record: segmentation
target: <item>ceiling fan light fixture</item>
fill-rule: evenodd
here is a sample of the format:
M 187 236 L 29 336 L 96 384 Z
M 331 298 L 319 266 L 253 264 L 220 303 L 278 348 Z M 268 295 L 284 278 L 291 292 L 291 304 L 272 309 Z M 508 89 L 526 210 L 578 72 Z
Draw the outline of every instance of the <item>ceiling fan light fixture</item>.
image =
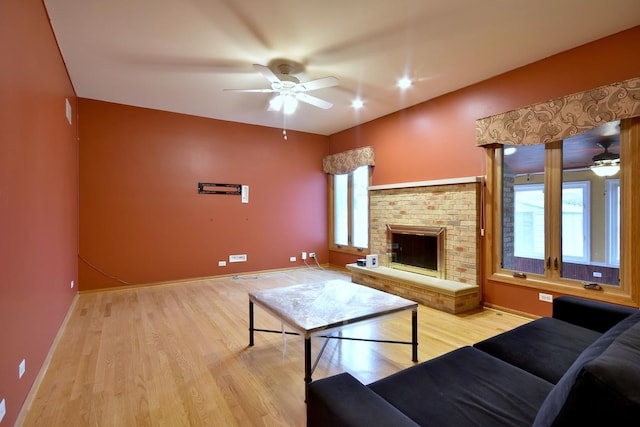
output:
M 616 159 L 614 160 L 598 160 L 591 166 L 591 170 L 597 175 L 601 177 L 607 177 L 612 176 L 618 173 L 620 169 L 620 164 L 619 166 L 620 160 Z
M 284 101 L 284 96 L 282 95 L 278 95 L 274 97 L 269 101 L 269 109 L 273 111 L 280 111 L 283 105 Z
M 593 157 L 593 165 L 589 168 L 597 175 L 601 177 L 607 177 L 612 176 L 618 173 L 620 169 L 620 159 L 619 154 L 607 152 L 611 142 L 609 141 L 602 141 L 598 143 L 604 148 L 604 152 Z
M 284 99 L 284 114 L 288 115 L 293 114 L 296 110 L 298 105 L 298 101 L 294 96 L 288 95 L 281 95 Z

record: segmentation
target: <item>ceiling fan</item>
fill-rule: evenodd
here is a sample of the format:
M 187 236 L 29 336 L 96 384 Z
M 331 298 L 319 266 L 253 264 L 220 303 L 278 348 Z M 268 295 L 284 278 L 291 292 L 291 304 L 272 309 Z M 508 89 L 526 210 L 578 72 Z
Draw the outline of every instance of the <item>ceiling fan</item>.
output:
M 276 93 L 278 94 L 269 101 L 269 111 L 279 111 L 283 109 L 285 114 L 290 114 L 294 112 L 299 100 L 319 108 L 328 109 L 332 107 L 332 103 L 306 93 L 307 92 L 330 87 L 338 85 L 338 78 L 331 76 L 305 82 L 301 82 L 298 78 L 293 75 L 303 71 L 303 66 L 294 62 L 285 60 L 277 60 L 272 62 L 270 67 L 258 64 L 253 64 L 253 67 L 267 79 L 271 84 L 271 88 L 259 89 L 225 89 L 225 91 L 269 93 Z
M 616 174 L 620 169 L 620 155 L 616 153 L 612 153 L 608 151 L 613 141 L 609 139 L 605 139 L 597 142 L 605 151 L 592 157 L 593 163 L 591 170 L 599 176 L 608 177 Z

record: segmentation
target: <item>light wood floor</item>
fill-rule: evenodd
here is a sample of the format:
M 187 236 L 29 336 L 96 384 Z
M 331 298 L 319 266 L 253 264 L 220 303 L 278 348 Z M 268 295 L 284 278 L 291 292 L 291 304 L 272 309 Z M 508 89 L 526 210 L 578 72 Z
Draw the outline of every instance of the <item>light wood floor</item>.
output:
M 210 280 L 82 294 L 78 298 L 46 373 L 25 418 L 25 426 L 304 426 L 306 422 L 304 396 L 303 339 L 288 334 L 285 347 L 281 334 L 256 333 L 255 346 L 248 347 L 248 291 L 339 278 L 349 279 L 347 273 L 317 269 L 298 269 L 253 276 Z M 459 347 L 470 344 L 526 323 L 529 319 L 485 309 L 466 315 L 453 315 L 419 306 L 419 360 L 424 361 Z M 366 384 L 412 365 L 410 345 L 331 340 L 314 373 L 315 380 L 347 370 Z M 410 311 L 394 317 L 367 323 L 349 330 L 352 336 L 410 341 Z M 280 329 L 281 324 L 257 306 L 255 312 L 256 327 Z M 318 338 L 312 347 L 317 351 L 323 339 Z

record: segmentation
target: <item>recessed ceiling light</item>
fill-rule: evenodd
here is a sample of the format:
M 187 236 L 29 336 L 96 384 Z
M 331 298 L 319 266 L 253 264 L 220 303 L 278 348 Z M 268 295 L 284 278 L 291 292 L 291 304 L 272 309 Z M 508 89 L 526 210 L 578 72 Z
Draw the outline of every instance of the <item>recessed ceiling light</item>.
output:
M 411 79 L 407 77 L 404 77 L 400 79 L 397 84 L 399 88 L 404 89 L 409 88 L 412 84 L 412 83 Z
M 352 107 L 355 109 L 359 109 L 363 108 L 364 103 L 363 102 L 361 99 L 354 99 L 352 102 Z

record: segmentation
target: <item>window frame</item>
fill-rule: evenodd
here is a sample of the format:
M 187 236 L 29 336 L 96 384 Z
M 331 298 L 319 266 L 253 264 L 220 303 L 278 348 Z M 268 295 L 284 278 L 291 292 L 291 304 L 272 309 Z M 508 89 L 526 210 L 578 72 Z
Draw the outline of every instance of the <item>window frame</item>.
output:
M 502 146 L 498 144 L 485 147 L 485 156 L 487 167 L 486 187 L 484 197 L 485 234 L 484 243 L 484 282 L 492 282 L 536 289 L 542 291 L 578 296 L 621 304 L 639 306 L 640 299 L 640 197 L 633 195 L 633 183 L 640 181 L 640 118 L 621 119 L 620 132 L 620 155 L 621 159 L 620 184 L 620 230 L 624 230 L 620 236 L 620 286 L 603 285 L 601 290 L 585 289 L 579 281 L 561 278 L 559 269 L 547 275 L 538 275 L 531 272 L 521 276 L 516 271 L 502 268 L 502 206 L 501 202 L 503 165 Z M 562 170 L 561 146 L 561 140 L 545 144 L 545 173 L 552 182 L 561 182 Z M 545 254 L 560 254 L 560 232 L 547 237 L 545 245 L 550 245 Z M 560 206 L 561 192 L 552 188 L 546 194 L 545 206 Z M 561 213 L 557 212 L 544 221 L 551 221 L 547 228 L 560 227 L 559 218 Z
M 347 199 L 348 213 L 347 211 L 348 235 L 348 245 L 336 244 L 334 228 L 335 224 L 335 205 L 334 174 L 328 174 L 328 211 L 329 223 L 328 232 L 329 250 L 339 252 L 359 255 L 363 256 L 370 253 L 371 239 L 371 233 L 369 220 L 367 220 L 367 248 L 360 248 L 353 246 L 353 189 L 353 175 L 354 171 L 348 173 L 347 188 L 348 195 Z M 372 167 L 369 165 L 363 165 L 362 167 L 366 167 L 368 171 L 368 177 L 367 188 L 371 186 L 372 173 Z M 370 197 L 367 197 L 367 215 L 369 218 L 370 212 Z
M 608 179 L 605 182 L 605 203 L 606 207 L 605 214 L 605 223 L 606 231 L 605 238 L 606 252 L 605 261 L 607 266 L 620 266 L 620 245 L 613 245 L 612 240 L 621 241 L 620 224 L 620 215 L 621 207 L 619 201 L 620 189 L 620 178 Z M 617 262 L 612 261 L 617 257 Z

